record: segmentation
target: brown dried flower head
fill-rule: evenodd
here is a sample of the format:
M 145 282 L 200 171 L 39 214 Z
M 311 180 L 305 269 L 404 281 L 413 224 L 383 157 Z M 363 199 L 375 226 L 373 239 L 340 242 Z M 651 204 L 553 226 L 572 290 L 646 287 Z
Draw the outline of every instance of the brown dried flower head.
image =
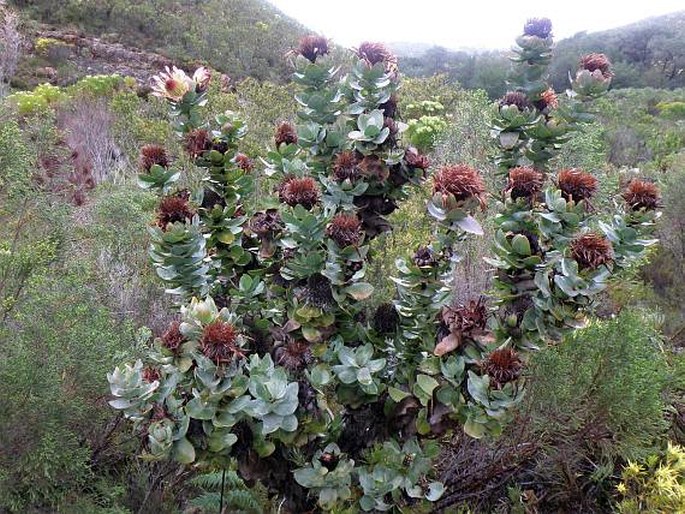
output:
M 420 246 L 414 254 L 413 259 L 414 263 L 419 267 L 423 267 L 434 266 L 438 261 L 434 251 L 430 248 L 425 246 Z
M 175 353 L 179 352 L 181 345 L 187 340 L 180 331 L 180 323 L 177 321 L 173 321 L 169 326 L 166 332 L 162 335 L 161 340 L 162 345 L 169 350 Z
M 298 341 L 291 341 L 277 348 L 274 355 L 276 364 L 280 365 L 292 372 L 302 371 L 308 364 L 312 362 L 313 358 L 310 346 L 306 341 L 296 340 Z
M 490 377 L 492 385 L 497 388 L 501 388 L 502 386 L 519 378 L 521 374 L 523 366 L 522 360 L 515 350 L 511 348 L 501 348 L 490 353 L 481 365 L 482 371 Z
M 282 144 L 296 144 L 298 141 L 298 136 L 295 128 L 293 124 L 287 121 L 281 121 L 277 127 L 275 135 L 275 143 L 277 148 Z
M 333 176 L 336 181 L 341 182 L 345 180 L 353 181 L 360 176 L 360 171 L 358 165 L 359 162 L 354 152 L 350 151 L 344 151 L 336 155 L 332 168 Z
M 394 305 L 390 303 L 383 303 L 378 306 L 375 312 L 372 322 L 373 327 L 379 334 L 386 335 L 394 333 L 399 325 L 400 320 L 399 315 Z
M 218 320 L 209 324 L 204 328 L 200 344 L 200 348 L 203 354 L 217 365 L 226 364 L 231 362 L 237 357 L 244 357 L 244 354 L 237 344 L 238 332 L 236 328 L 230 323 Z
M 264 212 L 258 212 L 254 214 L 249 223 L 249 229 L 256 235 L 260 237 L 270 236 L 278 232 L 284 227 L 280 215 L 276 209 L 269 209 Z
M 320 196 L 320 192 L 315 180 L 310 177 L 286 177 L 280 185 L 278 189 L 280 201 L 293 207 L 299 204 L 308 210 L 318 203 Z
M 592 73 L 598 70 L 604 79 L 611 79 L 614 75 L 611 69 L 611 63 L 606 55 L 602 53 L 592 53 L 584 56 L 580 59 L 579 68 L 582 70 L 586 70 Z
M 415 168 L 419 168 L 426 171 L 430 166 L 430 161 L 428 157 L 420 153 L 414 148 L 409 148 L 405 153 L 404 159 L 408 166 Z
M 444 307 L 442 314 L 443 321 L 448 327 L 451 332 L 459 332 L 464 333 L 476 329 L 485 329 L 488 317 L 488 313 L 484 297 L 481 297 L 477 300 L 470 300 L 467 304 L 456 307 Z
M 211 141 L 208 130 L 203 129 L 195 129 L 185 134 L 184 139 L 184 148 L 191 157 L 197 157 L 203 154 L 203 152 L 211 148 Z
M 156 368 L 151 366 L 146 366 L 142 371 L 142 377 L 145 382 L 150 383 L 155 382 L 153 381 L 158 381 L 161 377 L 160 371 Z
M 305 286 L 298 295 L 300 299 L 313 306 L 322 309 L 326 309 L 330 308 L 334 300 L 331 287 L 331 283 L 327 278 L 320 274 L 316 274 L 309 277 Z
M 627 188 L 622 195 L 631 210 L 637 211 L 641 209 L 650 210 L 655 210 L 660 206 L 661 198 L 659 188 L 655 183 L 638 179 L 633 179 L 629 184 Z
M 396 71 L 398 63 L 397 58 L 387 47 L 380 43 L 370 42 L 364 42 L 356 50 L 357 57 L 366 62 L 369 66 L 373 66 L 379 63 L 384 63 L 387 72 Z
M 519 111 L 529 110 L 533 107 L 530 101 L 525 93 L 518 91 L 509 91 L 500 99 L 499 104 L 501 106 L 508 106 L 515 105 Z
M 326 235 L 335 241 L 340 248 L 344 248 L 348 246 L 354 246 L 358 245 L 362 237 L 361 222 L 355 214 L 340 213 L 334 217 L 332 221 L 328 226 L 326 230 Z
M 397 110 L 398 104 L 397 106 L 398 99 L 396 94 L 392 94 L 388 100 L 384 103 L 378 106 L 378 108 L 383 111 L 384 117 L 396 118 Z
M 588 233 L 574 239 L 570 245 L 570 252 L 571 256 L 578 264 L 580 269 L 595 269 L 602 265 L 608 265 L 613 259 L 613 250 L 610 242 L 605 236 L 595 233 Z
M 187 219 L 191 219 L 195 213 L 195 210 L 190 206 L 186 195 L 177 195 L 175 196 L 168 196 L 161 199 L 157 214 L 157 224 L 160 228 L 165 229 L 169 223 L 173 223 L 178 222 L 182 223 Z
M 390 171 L 381 158 L 375 155 L 368 155 L 361 160 L 359 167 L 363 176 L 374 179 L 379 182 L 384 182 L 389 177 Z
M 557 184 L 567 202 L 571 200 L 577 202 L 590 199 L 596 192 L 598 188 L 598 181 L 593 175 L 578 169 L 567 169 L 561 171 L 558 175 L 557 180 Z
M 308 35 L 300 39 L 298 48 L 297 48 L 296 53 L 303 56 L 311 62 L 314 63 L 318 57 L 329 53 L 328 41 L 325 37 L 317 35 Z
M 540 38 L 545 39 L 552 35 L 552 25 L 551 21 L 547 18 L 532 18 L 528 19 L 524 26 L 524 34 L 530 36 L 536 36 Z
M 169 157 L 164 147 L 156 144 L 149 144 L 142 147 L 140 153 L 140 168 L 149 172 L 153 165 L 158 165 L 165 168 L 169 166 Z
M 508 185 L 507 191 L 510 193 L 512 200 L 524 198 L 530 202 L 538 195 L 542 187 L 544 177 L 542 173 L 530 167 L 516 167 L 509 170 Z
M 476 198 L 483 207 L 485 203 L 484 196 L 486 190 L 483 180 L 477 170 L 466 165 L 449 165 L 441 168 L 436 172 L 433 178 L 433 194 L 439 193 L 444 197 L 450 195 L 458 202 L 463 202 L 471 198 Z
M 253 160 L 246 155 L 242 153 L 238 153 L 234 159 L 235 164 L 242 170 L 247 173 L 251 172 L 254 168 L 254 164 Z

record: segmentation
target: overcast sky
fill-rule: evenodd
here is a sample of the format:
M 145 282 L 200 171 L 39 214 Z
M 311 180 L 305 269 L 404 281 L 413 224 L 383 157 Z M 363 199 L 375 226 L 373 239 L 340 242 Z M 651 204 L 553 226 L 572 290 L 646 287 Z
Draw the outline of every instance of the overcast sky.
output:
M 521 0 L 517 1 L 484 0 L 284 0 L 268 0 L 282 11 L 312 29 L 323 34 L 344 46 L 355 46 L 363 41 L 406 42 L 424 42 L 452 48 L 468 47 L 493 49 L 510 47 L 515 37 L 520 34 L 526 19 L 533 17 L 548 17 L 553 21 L 555 39 L 567 37 L 581 31 L 592 32 L 624 25 L 649 17 L 685 9 L 685 0 Z

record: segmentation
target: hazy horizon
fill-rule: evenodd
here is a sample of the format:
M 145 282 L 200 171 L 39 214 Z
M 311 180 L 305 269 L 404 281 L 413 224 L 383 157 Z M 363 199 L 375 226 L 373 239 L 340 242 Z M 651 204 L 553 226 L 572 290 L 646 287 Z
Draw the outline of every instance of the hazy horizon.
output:
M 685 10 L 682 0 L 656 0 L 649 3 L 627 3 L 618 7 L 609 3 L 585 0 L 554 4 L 548 1 L 532 0 L 518 3 L 495 1 L 472 4 L 468 8 L 439 0 L 422 0 L 420 9 L 416 9 L 417 2 L 404 0 L 346 0 L 344 9 L 331 10 L 332 3 L 312 0 L 269 0 L 272 5 L 309 28 L 323 34 L 344 46 L 354 46 L 363 41 L 371 40 L 392 43 L 422 43 L 455 49 L 466 48 L 490 50 L 509 48 L 516 36 L 520 34 L 526 20 L 533 17 L 549 17 L 553 22 L 555 39 L 562 39 L 583 31 L 594 32 L 626 25 L 647 18 Z

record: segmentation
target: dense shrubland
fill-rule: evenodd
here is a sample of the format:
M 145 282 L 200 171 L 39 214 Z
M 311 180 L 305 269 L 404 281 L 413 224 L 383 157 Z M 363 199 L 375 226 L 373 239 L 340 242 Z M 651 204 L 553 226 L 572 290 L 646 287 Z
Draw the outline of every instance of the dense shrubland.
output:
M 142 440 L 110 409 L 106 373 L 126 360 L 147 357 L 152 336 L 165 336 L 175 311 L 147 260 L 148 228 L 160 222 L 157 196 L 136 186 L 141 145 L 163 144 L 181 178 L 166 192 L 193 190 L 204 184 L 203 173 L 167 121 L 164 101 L 137 97 L 131 83 L 117 77 L 95 77 L 68 88 L 35 90 L 36 101 L 14 96 L 0 106 L 1 231 L 0 236 L 0 341 L 4 354 L 0 375 L 3 390 L 0 455 L 0 510 L 23 512 L 42 509 L 70 512 L 176 512 L 191 507 L 218 512 L 222 470 L 226 468 L 224 505 L 247 512 L 276 511 L 284 497 L 273 494 L 278 484 L 248 488 L 234 472 L 253 478 L 265 472 L 254 460 L 231 462 L 213 459 L 191 467 L 138 459 Z M 677 94 L 653 90 L 612 91 L 592 103 L 597 120 L 570 135 L 551 162 L 550 170 L 582 166 L 601 182 L 591 202 L 600 212 L 616 205 L 612 197 L 636 173 L 620 167 L 637 167 L 663 185 L 664 220 L 659 235 L 665 245 L 649 255 L 654 264 L 642 271 L 636 264 L 602 293 L 599 312 L 603 316 L 542 352 L 532 353 L 523 373 L 529 390 L 500 436 L 475 439 L 460 432 L 465 420 L 448 422 L 455 434 L 437 436 L 442 450 L 431 473 L 447 487 L 437 507 L 485 512 L 608 512 L 614 504 L 623 512 L 635 512 L 634 502 L 666 506 L 666 487 L 655 482 L 652 474 L 631 472 L 629 461 L 649 470 L 672 466 L 670 487 L 677 492 L 683 477 L 672 450 L 665 454 L 667 438 L 684 443 L 683 359 L 673 347 L 682 323 L 679 271 L 683 246 L 678 228 L 683 163 Z M 250 127 L 239 148 L 255 165 L 253 188 L 262 195 L 242 202 L 245 213 L 262 212 L 263 223 L 279 202 L 263 203 L 282 179 L 283 156 L 320 170 L 336 151 L 316 153 L 308 143 L 273 145 L 273 125 L 296 118 L 295 88 L 248 80 L 223 90 L 216 79 L 210 83 L 203 120 L 232 109 Z M 440 103 L 447 126 L 431 143 L 432 170 L 459 161 L 482 171 L 494 205 L 507 183 L 492 159 L 503 154 L 488 138 L 493 115 L 501 115 L 501 106 L 491 104 L 483 92 L 459 90 L 440 77 L 405 81 L 399 92 L 399 113 L 420 120 L 421 111 L 409 107 Z M 434 186 L 429 180 L 418 187 L 388 219 L 396 230 L 370 239 L 366 281 L 374 286 L 366 320 L 387 308 L 395 293 L 385 278 L 396 274 L 395 260 L 425 244 L 430 229 L 447 225 L 423 215 Z M 299 483 L 310 481 L 306 470 L 347 463 L 352 453 L 357 461 L 350 492 L 364 491 L 368 501 L 406 501 L 402 494 L 391 493 L 386 478 L 406 464 L 406 453 L 413 454 L 418 474 L 430 469 L 416 448 L 387 443 L 365 453 L 363 439 L 357 448 L 335 447 L 303 448 L 291 455 L 299 470 Z M 492 267 L 482 262 L 501 223 L 491 214 L 474 213 L 488 238 L 473 237 L 455 247 L 464 258 L 452 290 L 456 306 L 466 304 L 490 285 Z M 327 375 L 341 381 L 345 376 L 342 359 L 361 370 L 366 362 L 374 384 L 381 388 L 388 378 L 374 372 L 384 354 L 366 360 L 364 345 L 342 356 L 339 349 L 326 371 L 326 357 L 296 382 L 303 388 Z M 432 393 L 411 385 L 413 369 L 394 384 L 392 394 L 421 401 Z M 634 146 L 620 143 L 625 122 L 647 151 L 615 160 L 608 158 Z M 231 296 L 249 297 L 272 272 L 237 281 Z M 324 211 L 314 205 L 311 211 L 281 206 L 290 227 Z M 234 137 L 241 127 L 233 117 L 221 121 L 222 137 Z M 275 164 L 274 178 L 259 178 L 260 156 Z M 271 251 L 264 235 L 252 240 L 252 254 Z M 78 130 L 87 119 L 109 120 L 95 125 L 98 135 Z M 310 335 L 326 327 L 309 314 Z M 299 340 L 271 358 L 275 360 L 300 348 Z M 444 381 L 426 365 L 421 376 Z M 262 350 L 248 352 L 255 339 L 246 342 L 246 355 L 269 355 Z M 255 373 L 277 373 L 255 361 Z M 361 419 L 371 427 L 376 422 L 367 410 Z M 273 446 L 290 444 L 280 431 Z M 341 403 L 360 401 L 359 389 Z M 307 302 L 297 292 L 286 301 Z M 268 435 L 258 452 L 269 453 Z M 201 209 L 202 202 L 191 196 L 191 207 Z M 423 451 L 429 456 L 435 452 L 429 440 Z M 314 502 L 326 489 L 315 486 Z M 416 415 L 407 406 L 405 423 Z M 367 294 L 366 284 L 351 293 Z

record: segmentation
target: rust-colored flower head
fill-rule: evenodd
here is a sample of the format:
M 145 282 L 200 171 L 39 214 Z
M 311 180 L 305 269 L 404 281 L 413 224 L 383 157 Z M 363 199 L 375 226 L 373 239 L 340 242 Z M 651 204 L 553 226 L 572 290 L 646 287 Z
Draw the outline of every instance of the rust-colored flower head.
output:
M 650 210 L 655 210 L 660 206 L 661 198 L 659 188 L 655 183 L 638 179 L 633 179 L 629 184 L 627 188 L 622 195 L 631 210 L 637 211 L 641 209 Z
M 184 135 L 184 148 L 190 156 L 194 158 L 200 156 L 207 150 L 211 148 L 211 141 L 208 130 L 203 129 L 194 129 Z
M 445 307 L 442 312 L 442 319 L 451 332 L 458 332 L 465 333 L 477 329 L 485 329 L 488 317 L 488 313 L 484 297 L 475 300 L 471 300 L 466 304 L 460 305 L 456 307 Z
M 359 244 L 363 235 L 361 228 L 361 221 L 353 214 L 341 213 L 336 215 L 326 229 L 326 235 L 335 241 L 340 248 L 344 248 L 348 246 L 355 246 Z
M 296 49 L 296 53 L 303 56 L 311 62 L 314 63 L 318 57 L 329 53 L 328 41 L 325 37 L 317 35 L 309 35 L 303 37 L 300 39 L 298 48 Z
M 513 105 L 517 107 L 519 111 L 523 112 L 523 111 L 532 109 L 533 106 L 525 93 L 518 91 L 509 91 L 500 99 L 499 103 L 500 107 Z
M 237 344 L 238 332 L 233 324 L 219 320 L 209 323 L 204 329 L 200 342 L 200 348 L 203 354 L 217 365 L 226 364 L 231 362 L 237 357 L 245 356 Z
M 195 210 L 190 206 L 186 195 L 178 195 L 172 196 L 163 197 L 158 208 L 157 217 L 157 224 L 160 228 L 165 229 L 169 223 L 173 223 L 178 222 L 182 223 L 187 219 L 191 219 L 195 213 Z
M 536 198 L 542 187 L 544 177 L 542 173 L 530 167 L 516 167 L 509 170 L 508 182 L 508 186 L 507 190 L 510 194 L 512 200 L 523 198 L 530 202 Z
M 298 296 L 300 299 L 313 306 L 322 309 L 329 309 L 333 304 L 333 296 L 330 282 L 325 276 L 318 274 L 310 276 L 307 280 L 307 284 L 302 289 Z
M 167 168 L 170 162 L 167 152 L 163 146 L 155 144 L 149 144 L 142 147 L 140 153 L 140 168 L 148 172 L 149 172 L 153 165 L 158 165 Z
M 167 330 L 161 337 L 161 342 L 164 347 L 169 350 L 177 354 L 182 344 L 187 340 L 180 331 L 180 323 L 177 321 L 172 321 Z
M 320 196 L 320 191 L 314 179 L 310 177 L 286 177 L 280 185 L 278 189 L 280 201 L 293 207 L 299 204 L 308 210 L 318 203 Z
M 379 182 L 384 182 L 388 178 L 390 171 L 381 158 L 375 155 L 368 155 L 363 158 L 359 164 L 359 168 L 363 176 L 374 179 Z
M 583 56 L 580 60 L 579 67 L 580 70 L 586 70 L 592 73 L 598 70 L 602 77 L 606 79 L 612 78 L 614 74 L 611 69 L 611 63 L 606 55 L 602 53 L 592 53 Z
M 280 215 L 276 209 L 268 209 L 267 211 L 255 213 L 251 219 L 248 226 L 251 231 L 260 238 L 271 236 L 279 232 L 283 228 L 283 224 Z
M 484 183 L 478 171 L 466 165 L 450 165 L 440 168 L 433 177 L 433 194 L 440 193 L 443 197 L 443 204 L 447 205 L 449 203 L 449 196 L 452 196 L 457 203 L 464 202 L 472 198 L 476 198 L 483 207 L 485 204 L 484 195 L 486 190 Z
M 341 182 L 345 180 L 355 181 L 360 175 L 359 162 L 354 152 L 350 151 L 344 151 L 336 155 L 332 168 L 333 177 L 336 181 Z
M 277 149 L 282 144 L 296 144 L 298 141 L 298 136 L 295 128 L 293 124 L 287 121 L 281 121 L 277 127 L 275 135 L 275 144 Z
M 545 39 L 552 35 L 552 25 L 551 21 L 547 18 L 532 18 L 528 19 L 524 26 L 524 34 L 528 36 L 536 36 L 540 38 Z
M 549 88 L 542 93 L 541 92 L 540 98 L 536 103 L 535 101 L 535 106 L 541 111 L 549 110 L 557 108 L 559 103 L 558 98 L 555 92 L 552 88 Z
M 602 265 L 608 265 L 613 259 L 613 250 L 610 242 L 605 236 L 595 233 L 588 233 L 574 239 L 570 244 L 570 252 L 571 256 L 578 264 L 580 269 L 595 269 Z
M 276 364 L 280 365 L 292 372 L 302 371 L 308 364 L 312 362 L 313 358 L 310 346 L 306 341 L 297 340 L 288 342 L 284 345 L 277 348 L 274 353 L 275 360 Z
M 142 377 L 145 382 L 150 383 L 160 380 L 161 376 L 159 369 L 151 366 L 146 366 L 142 371 Z
M 254 168 L 254 164 L 253 160 L 246 155 L 242 153 L 238 153 L 234 159 L 235 164 L 242 170 L 247 173 L 251 172 Z
M 420 153 L 414 148 L 408 148 L 405 153 L 404 159 L 407 165 L 414 168 L 419 168 L 426 171 L 430 166 L 430 159 L 426 156 Z
M 357 57 L 366 62 L 369 66 L 373 66 L 379 63 L 384 63 L 387 72 L 396 71 L 398 62 L 396 57 L 387 47 L 380 43 L 368 42 L 363 42 L 356 50 Z
M 413 257 L 414 264 L 419 267 L 427 267 L 434 266 L 439 261 L 434 251 L 430 248 L 425 246 L 420 246 L 416 251 Z
M 572 200 L 576 202 L 590 199 L 596 192 L 598 188 L 598 181 L 593 175 L 578 169 L 566 169 L 559 172 L 557 179 L 557 185 L 561 191 L 564 198 L 568 201 Z
M 395 333 L 399 325 L 400 320 L 399 315 L 394 305 L 390 303 L 383 303 L 378 306 L 375 312 L 372 322 L 372 326 L 375 331 L 382 335 L 387 335 Z
M 492 385 L 496 388 L 500 388 L 507 383 L 511 382 L 519 378 L 521 374 L 523 366 L 523 362 L 517 352 L 511 348 L 502 348 L 491 352 L 481 364 L 482 371 L 490 377 Z

